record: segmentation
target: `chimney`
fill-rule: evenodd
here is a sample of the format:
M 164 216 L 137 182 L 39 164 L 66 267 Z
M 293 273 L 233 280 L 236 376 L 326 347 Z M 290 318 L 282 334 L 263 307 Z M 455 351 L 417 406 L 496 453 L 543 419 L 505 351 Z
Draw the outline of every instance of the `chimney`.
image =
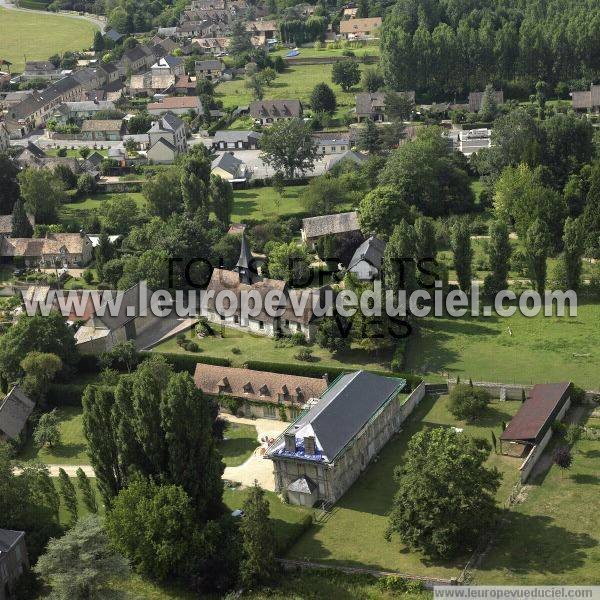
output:
M 307 436 L 305 437 L 304 438 L 304 453 L 307 455 L 315 455 L 316 453 L 316 449 L 315 440 L 314 436 Z
M 284 434 L 285 446 L 285 451 L 290 452 L 296 452 L 296 442 L 295 435 L 292 431 L 292 433 L 286 433 Z

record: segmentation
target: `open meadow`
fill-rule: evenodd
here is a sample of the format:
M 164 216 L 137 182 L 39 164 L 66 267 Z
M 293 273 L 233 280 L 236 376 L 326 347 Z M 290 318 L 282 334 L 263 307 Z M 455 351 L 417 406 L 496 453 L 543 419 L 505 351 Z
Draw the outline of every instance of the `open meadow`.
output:
M 26 60 L 45 60 L 55 54 L 61 54 L 67 51 L 85 50 L 91 46 L 96 27 L 89 22 L 63 15 L 45 14 L 0 8 L 0 57 L 12 62 L 12 71 L 19 72 L 23 69 Z

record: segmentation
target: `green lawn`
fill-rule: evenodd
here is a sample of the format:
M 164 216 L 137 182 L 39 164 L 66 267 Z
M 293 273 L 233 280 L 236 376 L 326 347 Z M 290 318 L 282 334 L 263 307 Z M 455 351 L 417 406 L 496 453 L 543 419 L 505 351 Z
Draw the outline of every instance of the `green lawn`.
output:
M 338 106 L 336 116 L 339 120 L 355 105 L 355 98 L 358 88 L 345 92 L 331 82 L 332 64 L 323 65 L 300 65 L 287 68 L 283 73 L 279 74 L 273 85 L 264 89 L 264 99 L 300 99 L 306 107 L 308 105 L 311 93 L 316 84 L 323 82 L 327 83 L 335 90 Z M 223 101 L 225 108 L 235 107 L 249 104 L 253 99 L 251 91 L 245 87 L 245 79 L 239 79 L 219 83 L 216 89 L 216 98 Z M 366 65 L 360 64 L 361 71 L 365 69 Z
M 80 518 L 89 514 L 89 512 L 83 501 L 83 497 L 79 489 L 76 476 L 70 478 L 75 487 L 78 503 L 78 517 Z M 105 512 L 105 508 L 98 490 L 97 485 L 96 478 L 90 478 L 91 485 L 96 494 L 96 499 L 98 506 L 98 514 L 102 517 Z M 61 502 L 59 514 L 60 523 L 65 527 L 70 524 L 70 516 L 61 497 Z M 52 481 L 60 496 L 60 491 L 59 478 L 53 476 Z
M 69 465 L 90 464 L 86 451 L 86 442 L 83 434 L 82 423 L 82 409 L 78 407 L 59 407 L 57 411 L 60 423 L 61 439 L 60 444 L 51 449 L 47 447 L 41 449 L 35 446 L 31 437 L 19 456 L 21 460 L 37 459 L 48 464 L 65 464 Z
M 257 440 L 257 432 L 255 427 L 250 425 L 242 425 L 230 423 L 225 432 L 225 439 L 219 446 L 219 450 L 222 454 L 224 463 L 228 467 L 238 466 L 244 463 L 252 454 L 254 450 L 259 444 Z
M 286 186 L 282 197 L 271 187 L 254 188 L 234 190 L 234 205 L 231 220 L 235 222 L 243 222 L 247 219 L 263 221 L 273 220 L 281 216 L 287 216 L 307 212 L 299 198 L 307 186 Z
M 600 326 L 600 303 L 585 303 L 580 300 L 577 317 L 545 317 L 541 315 L 531 318 L 516 314 L 509 318 L 493 317 L 435 318 L 420 319 L 420 331 L 410 339 L 407 361 L 407 370 L 423 375 L 428 380 L 436 380 L 447 374 L 467 379 L 526 384 L 570 380 L 582 387 L 589 389 L 600 389 Z
M 17 11 L 0 8 L 0 57 L 12 62 L 12 71 L 19 72 L 23 69 L 25 60 L 45 60 L 56 53 L 61 54 L 68 50 L 72 51 L 88 49 L 91 45 L 94 33 L 97 28 L 92 24 L 86 21 L 61 15 L 45 14 Z
M 300 54 L 300 58 L 305 58 L 337 56 L 343 56 L 343 53 L 349 50 L 353 52 L 358 59 L 362 59 L 365 55 L 370 56 L 380 56 L 380 46 L 375 42 L 364 46 L 347 48 L 337 48 L 331 47 L 331 44 L 327 44 L 322 48 L 318 50 L 312 47 L 303 47 L 299 48 Z M 290 51 L 287 47 L 271 52 L 269 56 L 274 57 L 279 55 L 285 58 Z
M 199 339 L 188 331 L 187 336 L 192 335 L 201 352 L 207 355 L 227 358 L 231 360 L 233 366 L 242 366 L 247 360 L 254 359 L 279 363 L 297 363 L 294 357 L 299 351 L 300 347 L 277 347 L 275 339 L 263 336 L 250 334 L 231 328 L 214 329 L 218 335 Z M 350 369 L 362 368 L 367 369 L 389 369 L 390 352 L 375 353 L 358 347 L 354 344 L 351 350 L 334 356 L 328 351 L 321 348 L 315 344 L 310 347 L 316 360 L 316 364 L 328 365 Z M 186 351 L 177 344 L 176 338 L 172 338 L 152 349 L 157 352 L 194 354 Z M 231 351 L 235 348 L 239 348 L 241 352 L 237 354 Z
M 464 429 L 465 434 L 489 439 L 492 429 L 498 438 L 502 429 L 501 421 L 508 421 L 520 406 L 520 402 L 493 402 L 476 425 L 467 425 L 454 419 L 448 411 L 448 397 L 442 397 L 437 400 L 426 396 L 402 431 L 391 439 L 379 455 L 377 462 L 373 463 L 336 505 L 328 519 L 323 523 L 318 523 L 305 533 L 287 555 L 294 558 L 308 557 L 319 562 L 334 565 L 364 566 L 377 569 L 398 571 L 402 573 L 447 578 L 458 576 L 468 557 L 446 562 L 429 561 L 418 553 L 408 551 L 395 536 L 390 543 L 384 540 L 384 535 L 388 521 L 387 517 L 398 484 L 392 478 L 394 467 L 401 463 L 408 441 L 413 434 L 427 427 L 436 426 L 456 426 Z M 489 464 L 497 467 L 503 473 L 503 481 L 497 495 L 500 504 L 505 501 L 518 477 L 519 459 L 491 454 Z
M 80 154 L 78 149 L 67 148 L 67 152 L 66 156 L 69 157 L 81 159 L 82 158 Z M 59 148 L 44 148 L 44 152 L 49 156 L 58 156 Z M 96 152 L 104 156 L 108 155 L 108 150 L 92 150 L 92 152 Z
M 600 578 L 600 521 L 598 517 L 598 492 L 600 481 L 600 441 L 579 440 L 574 447 L 572 468 L 564 475 L 559 468 L 553 465 L 548 473 L 528 489 L 525 502 L 514 507 L 482 564 L 474 573 L 475 584 L 500 583 L 507 585 L 598 585 Z
M 126 196 L 133 199 L 140 210 L 143 210 L 146 204 L 146 201 L 142 193 L 136 192 L 128 193 L 109 193 L 95 194 L 72 203 L 65 204 L 60 208 L 59 219 L 62 224 L 72 218 L 84 218 L 89 216 L 95 211 L 99 210 L 104 202 L 110 199 L 121 196 Z

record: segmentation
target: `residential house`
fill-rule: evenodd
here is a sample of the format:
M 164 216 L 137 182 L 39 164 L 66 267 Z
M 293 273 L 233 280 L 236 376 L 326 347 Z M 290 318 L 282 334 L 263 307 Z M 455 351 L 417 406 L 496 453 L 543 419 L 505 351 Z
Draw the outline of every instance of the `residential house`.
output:
M 75 333 L 76 344 L 79 352 L 89 354 L 98 354 L 112 349 L 115 344 L 126 341 L 132 341 L 138 350 L 143 350 L 153 345 L 178 324 L 175 317 L 158 317 L 145 305 L 152 292 L 147 289 L 148 297 L 144 300 L 144 293 L 139 283 L 124 291 L 104 293 L 103 303 Z M 109 309 L 110 304 L 114 306 L 114 310 Z
M 74 120 L 93 119 L 98 112 L 109 111 L 115 111 L 116 109 L 114 102 L 108 101 L 101 101 L 95 100 L 91 101 L 65 102 L 61 104 L 52 115 L 53 119 L 60 123 L 65 123 L 70 120 Z
M 195 61 L 195 70 L 196 76 L 207 79 L 211 81 L 216 81 L 220 80 L 226 67 L 222 61 L 216 59 Z
M 341 154 L 351 149 L 350 136 L 348 133 L 317 133 L 312 136 L 317 145 L 317 154 L 322 155 Z
M 346 20 L 350 19 L 354 19 L 357 17 L 358 9 L 357 7 L 353 7 L 349 8 L 345 8 L 343 11 L 343 18 Z
M 18 440 L 20 435 L 25 428 L 27 421 L 35 407 L 35 402 L 31 400 L 19 386 L 15 384 L 2 401 L 0 399 L 0 442 L 7 439 Z
M 226 37 L 206 37 L 204 38 L 194 38 L 191 46 L 196 46 L 202 51 L 208 54 L 219 55 L 227 51 L 230 43 L 230 38 Z
M 301 291 L 290 289 L 286 282 L 262 277 L 258 273 L 255 260 L 251 253 L 244 234 L 242 234 L 240 256 L 234 270 L 214 269 L 208 286 L 202 299 L 201 314 L 210 322 L 271 337 L 281 334 L 290 335 L 299 331 L 310 341 L 315 340 L 318 318 L 315 312 L 315 307 L 327 306 L 327 294 L 331 295 L 331 288 L 325 288 L 302 291 L 310 296 L 304 304 Z M 254 316 L 245 316 L 241 310 L 241 295 L 242 291 L 259 294 L 262 299 L 278 296 L 281 301 L 277 306 L 274 315 L 266 311 L 264 301 L 261 311 Z M 226 289 L 228 295 L 233 294 L 237 300 L 235 311 L 219 311 L 215 298 Z M 297 306 L 303 306 L 303 310 L 297 311 L 293 309 Z
M 8 129 L 6 125 L 3 121 L 0 121 L 0 152 L 4 152 L 7 151 L 10 145 L 10 138 Z
M 4 529 L 0 529 L 0 600 L 9 600 L 14 597 L 17 581 L 24 571 L 29 568 L 29 562 L 25 539 L 25 531 L 21 531 Z
M 241 401 L 237 416 L 243 415 L 247 417 L 279 419 L 283 416 L 294 419 L 299 415 L 302 406 L 312 398 L 319 397 L 327 388 L 327 379 L 298 376 L 246 369 L 203 364 L 199 363 L 196 367 L 194 377 L 195 384 L 203 393 L 214 397 L 218 400 L 224 397 L 235 398 Z M 227 403 L 220 403 L 223 410 L 228 408 Z
M 327 235 L 343 235 L 352 232 L 360 231 L 357 213 L 355 211 L 343 213 L 304 218 L 301 233 L 302 240 L 313 248 L 318 240 Z
M 124 36 L 112 28 L 109 28 L 104 34 L 104 38 L 115 44 L 119 43 L 122 39 L 123 37 Z
M 183 75 L 185 71 L 183 58 L 167 55 L 161 58 L 152 65 L 151 69 L 153 76 L 166 72 L 172 75 Z
M 280 120 L 287 120 L 300 117 L 302 116 L 302 106 L 299 100 L 295 99 L 289 99 L 287 100 L 261 100 L 253 101 L 249 107 L 249 111 L 254 121 L 263 125 L 271 124 Z
M 213 150 L 251 149 L 257 149 L 262 133 L 251 131 L 217 131 L 214 136 L 212 142 Z
M 145 45 L 137 45 L 124 53 L 119 63 L 119 69 L 122 76 L 126 75 L 130 73 L 135 73 L 149 69 L 156 59 L 156 56 L 152 49 Z
M 361 92 L 355 96 L 355 111 L 358 123 L 369 118 L 376 122 L 384 122 L 388 120 L 386 113 L 385 100 L 385 92 Z M 415 101 L 415 91 L 396 92 L 405 97 L 414 105 Z
M 273 20 L 263 21 L 265 20 L 254 20 L 256 21 L 251 21 L 246 24 L 246 31 L 250 33 L 253 36 L 260 38 L 265 41 L 276 39 L 278 34 L 277 22 Z
M 374 37 L 378 34 L 382 24 L 382 17 L 374 17 L 372 18 L 354 18 L 346 20 L 342 20 L 340 23 L 340 32 L 341 36 L 348 40 Z
M 477 129 L 452 131 L 448 133 L 448 137 L 451 149 L 462 153 L 466 156 L 470 156 L 482 149 L 486 149 L 491 147 L 491 129 L 483 128 Z
M 148 133 L 148 144 L 147 157 L 149 161 L 160 164 L 169 164 L 173 162 L 178 155 L 187 151 L 187 130 L 184 122 L 171 112 L 167 112 L 153 124 Z
M 212 174 L 230 182 L 231 183 L 245 183 L 249 175 L 248 171 L 244 162 L 236 157 L 230 152 L 224 152 L 212 161 L 211 166 L 211 172 Z
M 83 233 L 47 233 L 44 238 L 23 238 L 1 237 L 0 242 L 0 258 L 4 262 L 19 262 L 27 267 L 34 266 L 48 266 L 81 267 L 86 265 L 92 260 L 92 246 L 88 236 Z
M 571 93 L 572 101 L 572 106 L 575 111 L 587 111 L 598 112 L 600 109 L 600 84 L 592 84 L 589 91 L 575 91 Z
M 479 112 L 481 108 L 484 92 L 471 92 L 468 98 L 469 112 Z M 497 104 L 504 104 L 504 99 L 503 90 L 494 91 L 495 99 Z
M 198 96 L 175 96 L 163 98 L 158 102 L 148 103 L 147 108 L 150 115 L 159 115 L 168 112 L 178 115 L 182 115 L 192 111 L 197 115 L 202 115 L 204 111 L 202 104 Z
M 368 156 L 352 150 L 348 150 L 340 154 L 333 155 L 326 163 L 325 168 L 326 172 L 331 170 L 335 167 L 341 163 L 346 162 L 350 162 L 360 166 L 363 163 L 368 160 Z
M 164 40 L 157 35 L 152 39 L 151 44 L 154 48 L 158 47 L 157 52 L 161 53 L 163 52 L 170 55 L 172 53 L 179 47 L 178 44 L 168 37 L 167 36 Z
M 386 243 L 375 236 L 371 236 L 360 245 L 354 253 L 348 265 L 348 271 L 352 272 L 360 281 L 372 281 L 380 277 L 381 269 Z
M 319 398 L 307 402 L 301 415 L 268 448 L 264 458 L 273 461 L 276 491 L 284 495 L 290 503 L 310 507 L 318 503 L 334 503 L 343 495 L 401 426 L 423 396 L 420 388 L 405 399 L 400 396 L 407 384 L 404 379 L 380 376 L 361 370 L 340 375 Z
M 124 125 L 122 120 L 100 120 L 90 119 L 83 122 L 81 129 L 82 140 L 91 141 L 117 141 L 121 140 L 124 129 Z
M 118 66 L 114 63 L 110 62 L 108 63 L 100 63 L 97 69 L 99 73 L 104 79 L 105 85 L 109 85 L 119 81 L 121 76 Z
M 25 64 L 24 70 L 21 76 L 22 80 L 26 81 L 34 79 L 55 80 L 59 79 L 63 77 L 62 70 L 49 61 L 27 61 Z
M 177 95 L 184 95 L 191 96 L 196 95 L 196 82 L 192 80 L 189 75 L 180 75 L 182 76 L 177 76 L 175 82 L 171 88 L 173 93 Z

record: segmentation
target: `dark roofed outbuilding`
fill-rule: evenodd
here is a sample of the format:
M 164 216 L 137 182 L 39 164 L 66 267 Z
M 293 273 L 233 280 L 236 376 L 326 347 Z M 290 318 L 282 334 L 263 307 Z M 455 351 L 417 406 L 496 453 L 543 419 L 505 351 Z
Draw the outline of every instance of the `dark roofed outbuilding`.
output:
M 35 402 L 28 397 L 19 386 L 14 386 L 9 392 L 0 404 L 0 441 L 4 436 L 16 441 L 24 429 L 28 419 L 35 407 Z
M 538 444 L 544 437 L 570 400 L 571 384 L 566 382 L 551 384 L 539 384 L 534 386 L 529 397 L 523 404 L 501 435 L 501 441 L 514 442 L 519 442 L 532 445 Z

